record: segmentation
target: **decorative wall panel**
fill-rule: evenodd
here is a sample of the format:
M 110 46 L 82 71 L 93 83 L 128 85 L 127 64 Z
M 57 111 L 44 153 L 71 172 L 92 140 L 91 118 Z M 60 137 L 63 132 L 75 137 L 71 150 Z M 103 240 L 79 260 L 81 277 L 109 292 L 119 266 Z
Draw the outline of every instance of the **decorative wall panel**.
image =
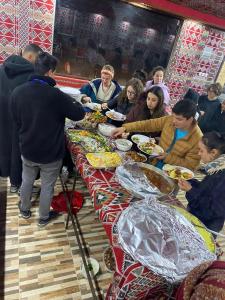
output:
M 10 54 L 17 53 L 29 43 L 35 43 L 42 47 L 44 51 L 52 52 L 54 21 L 55 0 L 1 0 L 0 3 L 0 63 L 6 59 Z
M 170 89 L 171 98 L 173 104 L 180 100 L 189 87 L 192 88 L 201 94 L 204 92 L 206 85 L 214 81 L 223 59 L 225 52 L 225 33 L 216 29 L 214 29 L 193 21 L 184 21 L 179 37 L 167 69 L 168 70 L 166 80 Z

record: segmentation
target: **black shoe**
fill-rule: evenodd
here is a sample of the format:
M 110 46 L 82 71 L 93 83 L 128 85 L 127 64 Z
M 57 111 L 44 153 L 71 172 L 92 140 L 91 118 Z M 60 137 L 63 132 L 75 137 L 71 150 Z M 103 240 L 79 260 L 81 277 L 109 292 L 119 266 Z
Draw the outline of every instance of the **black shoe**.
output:
M 10 188 L 10 193 L 17 193 L 20 187 L 21 186 L 11 185 Z
M 39 227 L 43 227 L 47 225 L 48 223 L 54 219 L 55 219 L 59 216 L 61 215 L 61 214 L 53 210 L 52 209 L 49 213 L 49 217 L 46 219 L 41 219 L 40 217 L 38 224 Z
M 19 201 L 18 206 L 20 212 L 20 216 L 25 219 L 29 219 L 31 216 L 31 211 L 29 210 L 25 211 L 21 210 L 21 201 Z

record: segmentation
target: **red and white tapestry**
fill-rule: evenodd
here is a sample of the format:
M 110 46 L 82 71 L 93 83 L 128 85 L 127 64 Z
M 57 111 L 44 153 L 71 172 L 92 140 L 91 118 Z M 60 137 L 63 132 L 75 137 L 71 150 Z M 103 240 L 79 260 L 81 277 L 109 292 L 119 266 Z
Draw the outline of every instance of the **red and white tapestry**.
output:
M 14 53 L 18 53 L 22 49 L 29 43 L 37 43 L 44 51 L 52 52 L 54 25 L 55 4 L 55 0 L 1 0 L 0 3 L 0 63 L 4 61 L 8 56 Z
M 167 68 L 167 75 L 166 80 L 171 93 L 172 105 L 181 99 L 189 87 L 192 88 L 201 94 L 205 91 L 206 85 L 212 83 L 215 79 L 224 57 L 225 47 L 225 33 L 221 31 L 193 21 L 184 21 L 173 53 Z

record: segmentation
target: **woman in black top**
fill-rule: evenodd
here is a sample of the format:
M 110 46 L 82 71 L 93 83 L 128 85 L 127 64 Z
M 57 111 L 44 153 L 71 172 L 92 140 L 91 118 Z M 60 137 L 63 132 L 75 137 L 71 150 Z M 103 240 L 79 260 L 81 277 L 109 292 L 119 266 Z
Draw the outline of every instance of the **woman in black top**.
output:
M 199 97 L 198 104 L 198 108 L 200 112 L 200 117 L 198 121 L 200 127 L 203 133 L 212 131 L 215 127 L 215 117 L 218 113 L 220 109 L 220 101 L 218 98 L 222 91 L 222 86 L 218 83 L 214 83 L 210 85 L 209 86 L 207 90 L 207 95 L 203 95 Z
M 127 83 L 125 87 L 120 94 L 116 97 L 110 100 L 109 99 L 107 103 L 102 103 L 102 108 L 105 109 L 110 108 L 108 109 L 113 109 L 116 111 L 125 115 L 127 115 L 131 109 L 136 103 L 140 96 L 140 95 L 143 91 L 143 85 L 142 83 L 139 79 L 135 78 L 131 78 Z
M 214 131 L 205 134 L 199 144 L 199 154 L 204 165 L 204 172 L 206 173 L 206 177 L 201 181 L 195 180 L 191 180 L 188 182 L 183 180 L 179 180 L 179 187 L 186 192 L 186 198 L 188 202 L 188 210 L 194 215 L 201 220 L 206 227 L 218 233 L 223 228 L 225 217 L 225 146 L 225 135 L 221 135 L 220 133 Z

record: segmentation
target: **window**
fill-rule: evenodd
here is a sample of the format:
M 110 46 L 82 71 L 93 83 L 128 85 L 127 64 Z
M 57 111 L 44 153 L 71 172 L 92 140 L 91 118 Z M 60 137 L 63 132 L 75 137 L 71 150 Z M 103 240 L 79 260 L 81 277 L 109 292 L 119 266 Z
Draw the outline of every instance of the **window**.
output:
M 122 84 L 132 77 L 133 72 L 137 69 L 143 69 L 148 73 L 157 65 L 167 66 L 170 55 L 176 35 L 180 25 L 180 20 L 171 16 L 165 15 L 129 4 L 125 2 L 113 0 L 62 0 L 57 2 L 56 11 L 53 54 L 59 58 L 60 62 L 57 72 L 63 74 L 67 73 L 83 78 L 92 79 L 100 75 L 99 71 L 104 64 L 111 64 L 115 70 L 115 78 Z

